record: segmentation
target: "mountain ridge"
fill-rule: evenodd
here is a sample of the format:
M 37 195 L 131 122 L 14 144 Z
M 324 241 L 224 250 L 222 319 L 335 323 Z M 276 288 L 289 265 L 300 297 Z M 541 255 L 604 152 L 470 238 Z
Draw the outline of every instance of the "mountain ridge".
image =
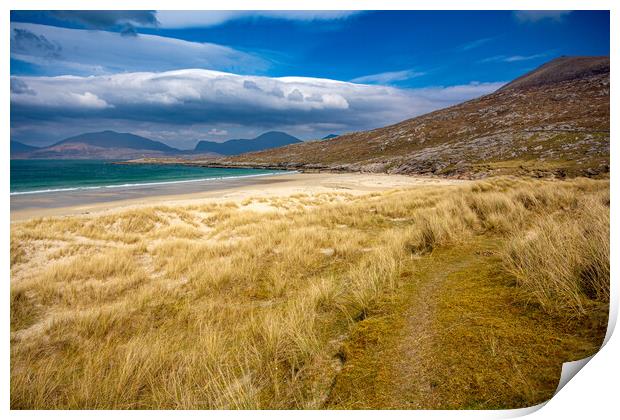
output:
M 538 87 L 543 85 L 556 83 L 593 76 L 599 74 L 609 73 L 610 69 L 609 57 L 604 56 L 582 57 L 573 57 L 563 56 L 548 62 L 508 83 L 500 88 L 499 91 L 520 88 Z
M 110 130 L 105 130 L 100 132 L 95 132 L 85 133 L 67 138 L 53 144 L 47 147 L 48 149 L 68 144 L 75 144 L 80 143 L 92 146 L 106 148 L 120 148 L 140 150 L 148 150 L 177 153 L 181 151 L 168 145 L 167 144 L 130 133 L 117 132 Z
M 296 143 L 302 143 L 299 139 L 286 133 L 278 131 L 269 131 L 258 136 L 253 139 L 233 139 L 223 142 L 199 141 L 194 148 L 194 153 L 207 152 L 217 153 L 223 155 L 233 155 L 278 147 Z
M 11 156 L 15 158 L 38 159 L 48 159 L 52 158 L 63 159 L 129 159 L 174 157 L 196 155 L 213 157 L 226 154 L 227 150 L 241 149 L 236 153 L 261 150 L 302 141 L 283 132 L 267 132 L 262 134 L 254 139 L 233 139 L 222 143 L 206 142 L 215 146 L 210 149 L 220 150 L 226 153 L 220 153 L 208 150 L 183 150 L 172 147 L 164 143 L 130 133 L 123 133 L 110 130 L 105 130 L 98 132 L 91 132 L 69 137 L 44 147 L 35 147 L 11 140 Z
M 521 174 L 563 176 L 597 176 L 609 172 L 609 133 L 610 119 L 609 96 L 609 57 L 562 57 L 551 61 L 507 84 L 495 92 L 466 102 L 374 130 L 344 134 L 336 138 L 214 160 L 203 164 L 237 167 L 264 167 L 313 171 L 319 170 L 377 172 L 474 178 L 498 174 Z
M 11 154 L 20 153 L 26 153 L 34 151 L 39 149 L 39 147 L 34 146 L 25 144 L 14 140 L 10 140 L 10 152 Z

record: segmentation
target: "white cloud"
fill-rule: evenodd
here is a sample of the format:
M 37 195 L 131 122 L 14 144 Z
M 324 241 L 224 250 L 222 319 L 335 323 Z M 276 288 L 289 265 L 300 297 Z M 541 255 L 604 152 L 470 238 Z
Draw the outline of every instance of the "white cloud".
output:
M 563 20 L 567 16 L 571 13 L 571 11 L 553 10 L 543 11 L 545 10 L 536 10 L 532 11 L 514 11 L 513 15 L 519 22 L 524 23 L 535 23 L 544 20 L 549 20 L 559 22 Z
M 422 76 L 426 74 L 425 72 L 419 72 L 412 69 L 408 69 L 406 70 L 380 73 L 358 77 L 351 80 L 352 82 L 357 83 L 382 84 L 389 84 L 394 82 L 408 80 L 417 77 Z
M 214 126 L 218 129 L 210 134 L 217 135 L 231 127 L 235 135 L 267 129 L 286 129 L 292 132 L 322 132 L 331 127 L 340 133 L 383 126 L 489 93 L 500 87 L 503 83 L 474 83 L 456 86 L 415 89 L 400 89 L 388 86 L 359 84 L 326 79 L 295 77 L 274 78 L 257 76 L 249 76 L 198 69 L 181 70 L 155 73 L 125 73 L 98 76 L 14 77 L 12 83 L 16 88 L 11 92 L 12 128 L 15 133 L 28 131 L 19 127 L 29 125 L 36 130 L 34 121 L 65 126 L 72 120 L 75 127 L 85 121 L 98 121 L 102 129 L 108 126 L 107 121 L 123 130 L 132 132 L 139 126 L 144 130 L 157 126 L 167 133 L 165 138 L 175 140 L 174 130 L 180 132 L 176 139 L 183 145 L 189 141 L 181 132 L 186 127 L 206 127 L 204 133 Z
M 327 20 L 342 19 L 360 12 L 354 11 L 263 11 L 179 11 L 162 10 L 157 12 L 156 17 L 161 27 L 168 28 L 197 27 L 205 27 L 218 25 L 232 20 L 248 18 L 271 18 L 300 21 Z
M 540 54 L 536 54 L 524 56 L 522 55 L 518 55 L 510 56 L 505 59 L 506 62 L 510 62 L 527 61 L 539 58 L 542 58 L 548 55 L 543 53 L 542 53 Z
M 103 31 L 71 29 L 34 24 L 11 22 L 11 57 L 34 65 L 45 66 L 47 73 L 91 75 L 131 71 L 163 71 L 183 67 L 205 68 L 237 72 L 256 72 L 266 69 L 269 64 L 261 58 L 217 44 L 192 42 L 171 38 L 141 34 L 137 36 L 124 37 L 117 33 Z
M 214 129 L 210 129 L 207 133 L 208 135 L 217 136 L 224 136 L 228 134 L 228 130 L 223 129 L 219 129 L 213 128 Z
M 69 105 L 69 100 L 59 98 L 77 98 L 73 105 L 80 106 L 83 97 L 87 94 L 94 95 L 117 107 L 131 107 L 138 106 L 154 108 L 183 107 L 199 106 L 203 109 L 222 110 L 232 108 L 246 108 L 253 111 L 264 110 L 287 111 L 339 110 L 348 109 L 350 105 L 347 98 L 356 98 L 370 90 L 377 89 L 383 92 L 389 87 L 372 88 L 350 83 L 309 78 L 273 78 L 257 76 L 246 76 L 201 69 L 186 69 L 159 73 L 122 73 L 111 75 L 83 77 L 75 76 L 43 77 L 23 77 L 15 78 L 36 94 L 23 94 L 15 91 L 12 97 L 14 104 L 42 107 L 54 107 L 57 102 L 65 106 Z
M 493 37 L 488 37 L 490 38 L 483 38 L 479 39 L 463 44 L 459 47 L 457 49 L 461 51 L 467 51 L 478 48 L 479 47 L 486 44 L 491 41 L 492 41 L 496 38 Z
M 84 92 L 83 94 L 77 93 L 69 93 L 69 97 L 73 99 L 67 102 L 71 105 L 76 105 L 82 107 L 96 109 L 101 109 L 108 108 L 109 106 L 106 101 L 101 99 L 96 95 L 95 95 L 90 92 Z
M 468 84 L 442 87 L 433 87 L 416 89 L 413 91 L 418 100 L 424 99 L 437 108 L 440 108 L 465 101 L 471 99 L 493 92 L 502 86 L 507 82 L 477 82 L 475 81 Z
M 479 61 L 480 63 L 497 62 L 514 62 L 527 61 L 531 60 L 545 57 L 549 55 L 549 53 L 538 53 L 540 54 L 524 55 L 514 55 L 510 56 L 504 55 L 499 55 L 486 58 Z

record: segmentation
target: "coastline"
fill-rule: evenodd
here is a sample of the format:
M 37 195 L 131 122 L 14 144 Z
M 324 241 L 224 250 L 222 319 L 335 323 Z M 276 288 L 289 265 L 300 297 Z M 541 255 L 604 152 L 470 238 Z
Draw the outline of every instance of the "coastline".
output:
M 236 179 L 253 178 L 259 177 L 283 175 L 294 173 L 297 171 L 282 171 L 282 173 L 267 173 L 247 175 L 229 176 L 218 176 L 203 178 L 164 180 L 148 182 L 141 182 L 117 184 L 89 186 L 82 186 L 40 190 L 11 192 L 10 196 L 30 195 L 52 193 L 75 191 L 96 190 L 116 189 L 139 188 L 147 188 L 156 186 L 193 183 L 215 181 L 223 181 Z
M 183 183 L 131 186 L 126 188 L 82 190 L 11 196 L 11 223 L 41 217 L 67 216 L 84 214 L 113 212 L 122 209 L 166 204 L 170 205 L 193 204 L 213 202 L 239 202 L 251 197 L 284 197 L 296 194 L 312 194 L 328 192 L 338 192 L 356 195 L 398 188 L 407 188 L 424 186 L 455 185 L 467 182 L 462 180 L 401 175 L 346 173 L 290 173 L 243 178 L 229 178 Z

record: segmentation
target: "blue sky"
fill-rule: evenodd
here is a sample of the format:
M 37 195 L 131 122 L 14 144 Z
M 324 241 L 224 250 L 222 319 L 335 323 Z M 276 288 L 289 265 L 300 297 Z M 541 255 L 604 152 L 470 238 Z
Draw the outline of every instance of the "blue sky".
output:
M 203 138 L 218 141 L 236 137 L 251 137 L 271 129 L 284 130 L 305 139 L 386 125 L 484 94 L 560 55 L 609 55 L 609 13 L 593 11 L 558 12 L 464 11 L 306 12 L 172 12 L 138 11 L 66 12 L 24 11 L 11 14 L 12 138 L 31 144 L 46 144 L 73 134 L 100 128 L 134 132 L 187 149 Z

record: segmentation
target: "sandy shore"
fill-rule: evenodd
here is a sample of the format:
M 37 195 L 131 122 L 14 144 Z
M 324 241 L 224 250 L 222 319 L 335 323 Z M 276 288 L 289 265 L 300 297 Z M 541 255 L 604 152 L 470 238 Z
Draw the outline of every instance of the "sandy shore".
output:
M 60 216 L 106 212 L 129 208 L 160 204 L 172 205 L 230 201 L 239 202 L 250 197 L 282 197 L 298 194 L 310 194 L 326 192 L 344 192 L 352 194 L 360 194 L 397 188 L 404 188 L 428 185 L 454 185 L 468 181 L 380 174 L 346 174 L 324 173 L 304 174 L 297 173 L 242 179 L 227 179 L 181 184 L 147 186 L 108 190 L 87 190 L 11 196 L 11 221 L 19 221 L 39 217 Z

